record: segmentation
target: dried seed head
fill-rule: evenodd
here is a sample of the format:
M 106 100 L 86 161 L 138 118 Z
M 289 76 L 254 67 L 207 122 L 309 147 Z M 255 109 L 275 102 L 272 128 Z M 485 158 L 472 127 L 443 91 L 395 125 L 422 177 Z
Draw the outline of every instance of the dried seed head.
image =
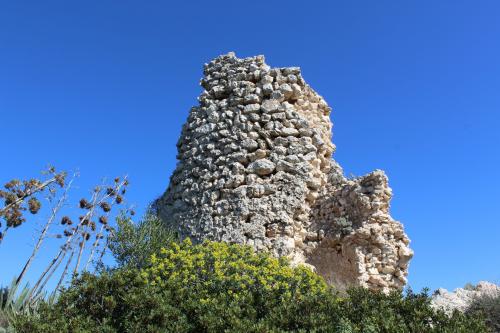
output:
M 10 190 L 14 188 L 20 184 L 20 181 L 16 179 L 10 181 L 4 185 L 5 189 Z
M 109 212 L 111 210 L 111 206 L 106 202 L 102 202 L 100 205 L 100 206 L 104 212 Z
M 91 204 L 85 199 L 81 199 L 79 203 L 80 207 L 80 208 L 85 209 L 90 209 L 92 208 L 92 204 Z
M 28 204 L 29 209 L 30 213 L 35 214 L 40 210 L 41 206 L 41 204 L 39 200 L 33 197 L 29 199 Z
M 17 198 L 16 195 L 15 195 L 11 193 L 7 193 L 5 196 L 5 204 L 6 206 L 11 204 L 15 202 L 16 202 Z
M 67 238 L 68 237 L 72 235 L 72 232 L 69 230 L 64 230 L 64 234 Z
M 69 225 L 73 224 L 72 223 L 71 219 L 67 216 L 64 216 L 61 220 L 61 224 L 64 225 L 68 224 Z
M 88 217 L 84 216 L 80 216 L 79 218 L 80 220 L 82 225 L 88 225 L 89 222 Z
M 133 216 L 135 215 L 135 211 L 134 210 L 130 210 L 130 215 Z
M 16 227 L 20 226 L 24 221 L 25 223 L 25 218 L 23 217 L 21 212 L 18 210 L 15 210 L 8 212 L 4 217 L 7 222 L 7 226 L 10 227 Z
M 112 187 L 108 187 L 106 190 L 107 195 L 112 196 L 116 195 L 116 190 L 113 188 Z
M 60 173 L 56 175 L 55 174 L 55 178 L 54 176 L 56 182 L 60 187 L 64 187 L 65 183 L 65 179 L 66 175 L 65 173 Z
M 118 177 L 114 179 L 114 182 L 117 183 L 120 181 L 120 177 L 119 179 Z
M 28 187 L 35 188 L 39 186 L 41 186 L 41 184 L 42 184 L 40 180 L 36 179 L 30 179 L 28 183 Z
M 107 224 L 108 220 L 109 219 L 105 216 L 100 216 L 99 218 L 99 222 L 103 224 Z
M 115 200 L 117 204 L 121 204 L 123 200 L 123 198 L 119 195 L 117 195 Z

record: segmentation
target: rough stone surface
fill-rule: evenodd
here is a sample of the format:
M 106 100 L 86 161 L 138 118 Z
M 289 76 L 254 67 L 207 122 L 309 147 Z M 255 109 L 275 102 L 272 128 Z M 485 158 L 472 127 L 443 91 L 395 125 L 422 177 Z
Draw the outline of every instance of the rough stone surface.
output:
M 449 315 L 456 309 L 463 312 L 467 309 L 476 298 L 487 296 L 494 298 L 500 295 L 500 286 L 486 281 L 481 281 L 475 286 L 467 288 L 459 288 L 451 292 L 445 289 L 441 288 L 434 292 L 431 302 L 434 307 L 444 309 Z
M 385 174 L 378 170 L 357 179 L 347 179 L 332 157 L 335 147 L 331 141 L 330 106 L 304 82 L 299 68 L 271 68 L 265 64 L 263 56 L 240 59 L 230 53 L 219 57 L 204 66 L 204 78 L 200 81 L 204 90 L 199 97 L 199 105 L 192 108 L 177 145 L 179 161 L 166 192 L 156 203 L 159 214 L 167 222 L 175 225 L 182 236 L 198 241 L 206 239 L 248 244 L 259 250 L 271 251 L 275 256 L 289 256 L 294 264 L 302 263 L 310 264 L 330 282 L 341 288 L 356 285 L 384 291 L 403 287 L 406 282 L 408 263 L 413 254 L 402 226 L 389 215 L 389 204 L 391 193 Z

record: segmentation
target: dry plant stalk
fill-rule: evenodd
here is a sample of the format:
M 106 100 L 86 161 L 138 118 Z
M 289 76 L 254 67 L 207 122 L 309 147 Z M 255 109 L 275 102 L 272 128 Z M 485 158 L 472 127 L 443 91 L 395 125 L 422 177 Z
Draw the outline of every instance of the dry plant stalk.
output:
M 47 191 L 49 196 L 55 196 L 57 184 L 61 188 L 65 187 L 66 172 L 57 173 L 55 168 L 51 167 L 43 173 L 51 175 L 51 178 L 42 182 L 40 179 L 31 179 L 22 181 L 15 179 L 8 182 L 4 186 L 5 190 L 0 190 L 0 198 L 4 199 L 4 207 L 0 208 L 0 216 L 6 223 L 4 230 L 0 232 L 0 245 L 10 228 L 16 228 L 26 221 L 24 214 L 27 210 L 33 215 L 38 213 L 41 207 L 41 204 L 37 197 L 37 195 Z M 0 221 L 0 228 L 2 224 Z
M 24 266 L 21 272 L 16 280 L 16 284 L 19 285 L 23 277 L 30 267 L 36 255 L 40 249 L 43 242 L 49 229 L 56 217 L 58 213 L 68 198 L 68 193 L 71 188 L 73 182 L 77 175 L 76 172 L 72 178 L 65 187 L 64 192 L 59 199 L 56 205 L 51 208 L 51 214 L 46 223 L 31 254 Z
M 124 201 L 123 196 L 129 183 L 126 176 L 123 180 L 116 178 L 111 186 L 102 185 L 95 188 L 89 201 L 81 199 L 78 206 L 87 212 L 78 218 L 73 220 L 68 216 L 63 216 L 59 225 L 65 229 L 60 233 L 55 233 L 55 239 L 65 238 L 63 243 L 38 278 L 26 299 L 26 306 L 33 304 L 44 295 L 43 291 L 62 263 L 64 267 L 57 283 L 54 293 L 57 293 L 67 277 L 75 258 L 76 262 L 73 268 L 73 277 L 78 275 L 83 258 L 86 254 L 86 242 L 95 237 L 93 244 L 88 250 L 89 254 L 82 271 L 86 271 L 92 266 L 102 265 L 102 261 L 113 230 L 108 221 L 113 207 L 120 204 Z M 36 242 L 30 255 L 26 261 L 15 281 L 15 285 L 20 285 L 42 248 L 47 238 L 52 236 L 49 232 L 59 224 L 55 223 L 68 201 L 69 193 L 78 174 L 74 173 L 70 181 L 66 184 L 66 172 L 58 172 L 51 166 L 44 174 L 50 175 L 49 179 L 43 181 L 36 179 L 22 180 L 13 180 L 4 185 L 5 190 L 0 190 L 0 197 L 4 202 L 0 210 L 0 245 L 5 236 L 7 231 L 24 223 L 27 219 L 27 211 L 34 215 L 39 213 L 42 205 L 38 197 L 45 196 L 50 205 L 50 211 L 40 231 L 37 232 Z M 102 225 L 97 229 L 95 220 Z M 3 220 L 5 223 L 4 230 L 1 229 Z M 74 225 L 73 221 L 79 221 Z M 97 255 L 97 261 L 93 261 Z M 61 188 L 62 192 L 57 191 Z
M 126 176 L 122 182 L 117 177 L 113 186 L 111 187 L 100 186 L 95 188 L 90 201 L 83 199 L 80 200 L 80 208 L 88 211 L 82 216 L 80 216 L 78 224 L 69 231 L 65 230 L 66 241 L 42 273 L 35 284 L 28 298 L 33 303 L 41 294 L 45 286 L 66 257 L 67 253 L 71 252 L 56 286 L 56 292 L 64 281 L 76 253 L 76 263 L 73 269 L 73 277 L 77 275 L 79 271 L 81 262 L 84 255 L 86 242 L 94 235 L 96 239 L 92 246 L 83 271 L 87 270 L 95 254 L 99 252 L 99 248 L 101 244 L 100 239 L 103 238 L 103 231 L 107 232 L 106 241 L 101 251 L 101 255 L 98 262 L 102 262 L 102 258 L 108 243 L 109 232 L 113 229 L 107 223 L 109 213 L 114 205 L 122 203 L 123 199 L 121 195 L 125 193 L 125 187 L 129 184 Z M 102 224 L 100 229 L 96 234 L 96 227 L 93 221 L 97 214 L 97 209 L 102 210 L 105 215 L 100 216 L 99 220 Z M 71 218 L 64 216 L 61 221 L 62 225 L 72 224 Z

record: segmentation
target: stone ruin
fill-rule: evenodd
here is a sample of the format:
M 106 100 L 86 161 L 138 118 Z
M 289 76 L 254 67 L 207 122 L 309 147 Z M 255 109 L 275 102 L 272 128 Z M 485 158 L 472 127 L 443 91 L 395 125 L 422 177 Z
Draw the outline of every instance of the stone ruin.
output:
M 361 286 L 386 292 L 405 285 L 409 261 L 413 254 L 402 225 L 389 215 L 389 204 L 391 193 L 386 175 L 379 170 L 355 179 L 346 179 L 341 168 L 332 158 L 335 147 L 331 140 L 330 108 L 322 97 L 306 84 L 298 67 L 270 68 L 261 56 L 241 59 L 231 53 L 218 57 L 204 66 L 203 91 L 199 97 L 199 106 L 192 107 L 178 143 L 178 162 L 167 190 L 155 205 L 161 218 L 178 229 L 180 235 L 198 242 L 205 239 L 252 245 L 257 251 L 269 251 L 275 255 L 289 257 L 292 263 L 309 265 L 329 282 L 341 290 L 350 286 Z

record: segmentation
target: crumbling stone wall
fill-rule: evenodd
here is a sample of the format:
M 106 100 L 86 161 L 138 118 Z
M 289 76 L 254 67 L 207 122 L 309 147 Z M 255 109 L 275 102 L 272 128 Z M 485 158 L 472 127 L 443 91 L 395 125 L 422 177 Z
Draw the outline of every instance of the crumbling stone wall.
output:
M 263 56 L 240 59 L 230 53 L 219 57 L 204 66 L 204 77 L 200 82 L 204 89 L 199 98 L 199 106 L 192 108 L 178 143 L 178 163 L 166 192 L 156 203 L 159 214 L 166 222 L 175 225 L 182 236 L 198 241 L 207 239 L 253 245 L 255 249 L 270 251 L 277 256 L 289 256 L 294 263 L 310 264 L 328 280 L 340 288 L 353 285 L 385 290 L 400 288 L 405 284 L 408 264 L 413 252 L 408 248 L 409 241 L 400 224 L 391 218 L 388 211 L 391 192 L 387 184 L 387 178 L 381 170 L 350 181 L 344 177 L 341 169 L 331 158 L 335 148 L 331 141 L 330 106 L 304 82 L 299 68 L 271 68 L 265 64 Z

